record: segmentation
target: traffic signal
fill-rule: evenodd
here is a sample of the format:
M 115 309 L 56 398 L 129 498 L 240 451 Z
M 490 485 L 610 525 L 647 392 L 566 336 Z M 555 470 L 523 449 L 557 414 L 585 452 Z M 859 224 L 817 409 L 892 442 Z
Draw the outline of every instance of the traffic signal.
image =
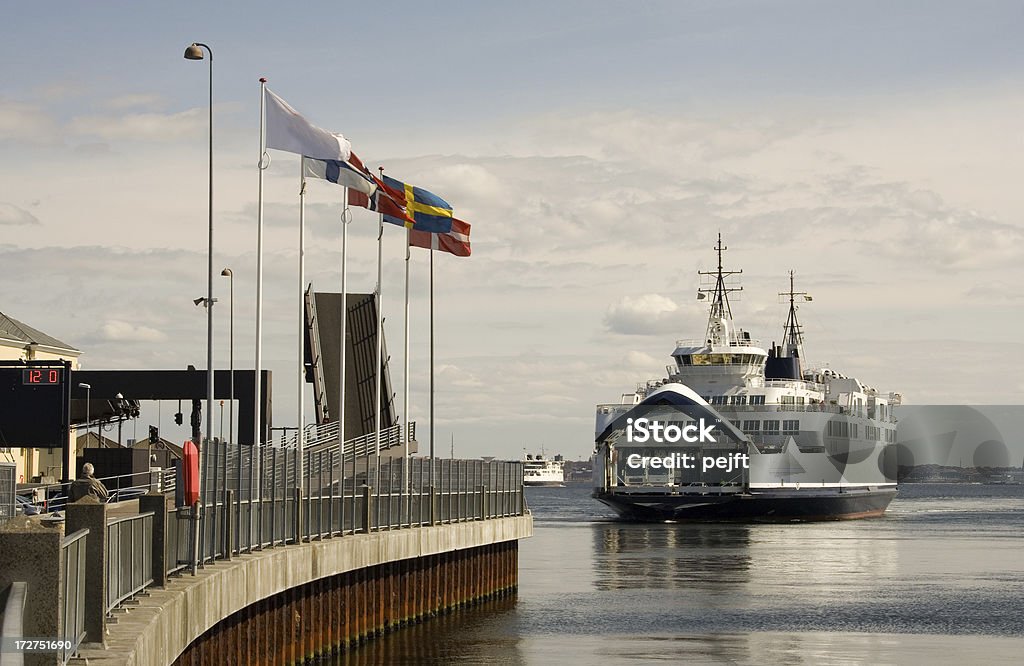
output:
M 174 422 L 178 425 L 182 425 L 183 423 L 183 415 L 180 411 L 174 414 Z
M 149 438 L 150 444 L 158 444 L 160 440 L 157 426 L 149 425 Z

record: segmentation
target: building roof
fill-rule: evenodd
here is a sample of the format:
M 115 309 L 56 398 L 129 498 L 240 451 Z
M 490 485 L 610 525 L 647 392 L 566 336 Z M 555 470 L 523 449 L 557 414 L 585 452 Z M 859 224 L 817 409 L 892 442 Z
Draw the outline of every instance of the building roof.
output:
M 90 431 L 78 436 L 76 440 L 78 449 L 91 448 L 123 448 L 118 442 L 104 436 L 99 435 L 94 432 Z
M 59 340 L 0 312 L 0 341 L 10 341 L 26 345 L 33 344 L 57 350 L 80 354 L 79 350 L 66 343 Z

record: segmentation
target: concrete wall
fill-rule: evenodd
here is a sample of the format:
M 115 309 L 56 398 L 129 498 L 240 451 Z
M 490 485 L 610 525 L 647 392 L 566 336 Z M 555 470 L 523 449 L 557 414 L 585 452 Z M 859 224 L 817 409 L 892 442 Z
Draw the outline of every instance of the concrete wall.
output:
M 58 527 L 47 527 L 30 518 L 19 516 L 0 526 L 0 590 L 6 590 L 12 582 L 27 582 L 27 589 L 23 629 L 23 637 L 61 637 L 59 614 L 62 593 L 60 583 L 60 558 L 63 533 Z M 25 665 L 54 664 L 54 654 L 35 654 L 25 654 Z
M 82 655 L 90 665 L 136 664 L 151 666 L 164 666 L 173 662 L 189 645 L 220 621 L 263 599 L 335 574 L 403 560 L 521 539 L 532 535 L 532 516 L 515 517 L 355 535 L 266 550 L 210 565 L 194 577 L 187 575 L 170 580 L 166 588 L 154 590 L 107 628 L 106 650 L 83 650 Z

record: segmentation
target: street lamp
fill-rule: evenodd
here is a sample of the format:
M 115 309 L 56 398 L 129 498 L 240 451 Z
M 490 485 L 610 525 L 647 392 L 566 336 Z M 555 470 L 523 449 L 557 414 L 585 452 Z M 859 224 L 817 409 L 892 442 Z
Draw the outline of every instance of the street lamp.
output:
M 229 386 L 229 442 L 233 442 L 233 430 L 234 418 L 233 413 L 234 391 L 233 345 L 234 341 L 233 322 L 233 271 L 229 268 L 223 268 L 221 275 L 229 278 L 229 374 L 230 381 Z
M 209 55 L 209 139 L 208 216 L 209 220 L 208 277 L 207 312 L 207 416 L 206 441 L 212 441 L 212 420 L 214 392 L 213 348 L 213 267 L 214 230 L 213 219 L 213 59 L 212 50 L 208 45 L 201 43 L 193 43 L 184 51 L 184 58 L 190 60 L 204 60 L 204 47 Z
M 208 45 L 201 43 L 193 43 L 184 51 L 184 58 L 190 60 L 202 60 L 204 56 L 203 49 L 209 54 L 209 163 L 209 175 L 208 179 L 209 189 L 208 201 L 209 233 L 208 262 L 208 291 L 206 299 L 207 313 L 207 401 L 206 438 L 207 442 L 212 441 L 212 422 L 214 391 L 213 342 L 213 262 L 214 240 L 213 211 L 213 57 L 212 50 Z M 198 538 L 196 538 L 193 566 L 193 574 L 196 573 L 198 562 Z M 198 537 L 198 521 L 196 521 L 196 537 Z
M 86 427 L 86 447 L 88 443 L 90 416 L 90 403 L 91 385 L 87 383 L 79 383 L 78 387 L 86 390 L 86 419 L 85 423 Z

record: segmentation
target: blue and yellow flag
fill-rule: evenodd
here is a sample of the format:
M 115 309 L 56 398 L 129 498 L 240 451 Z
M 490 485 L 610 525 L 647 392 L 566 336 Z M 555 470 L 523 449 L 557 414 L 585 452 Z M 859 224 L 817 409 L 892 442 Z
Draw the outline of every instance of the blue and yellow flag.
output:
M 408 219 L 394 217 L 384 214 L 384 221 L 402 226 L 410 227 L 415 230 L 433 233 L 448 233 L 452 230 L 453 207 L 440 197 L 426 190 L 399 181 L 384 175 L 383 180 L 384 189 L 390 197 L 398 202 L 403 202 L 409 218 L 414 220 L 414 224 L 409 224 Z

